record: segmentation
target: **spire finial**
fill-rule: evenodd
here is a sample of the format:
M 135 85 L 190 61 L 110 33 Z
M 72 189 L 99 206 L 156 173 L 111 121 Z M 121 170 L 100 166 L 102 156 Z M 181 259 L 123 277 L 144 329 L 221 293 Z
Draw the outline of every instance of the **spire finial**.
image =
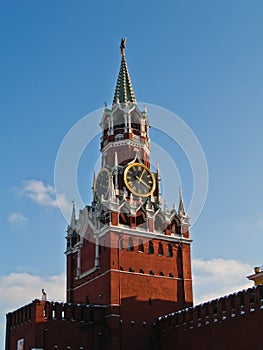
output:
M 121 55 L 124 56 L 125 56 L 125 51 L 124 50 L 126 46 L 126 42 L 127 40 L 124 36 L 121 40 L 120 48 L 121 50 Z

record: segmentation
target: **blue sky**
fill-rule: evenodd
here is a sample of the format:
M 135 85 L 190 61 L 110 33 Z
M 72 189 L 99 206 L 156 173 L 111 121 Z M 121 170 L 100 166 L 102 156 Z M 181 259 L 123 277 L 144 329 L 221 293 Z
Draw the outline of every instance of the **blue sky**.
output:
M 51 1 L 11 0 L 0 2 L 0 57 L 1 81 L 0 85 L 1 145 L 1 181 L 0 228 L 2 245 L 0 272 L 0 296 L 4 306 L 0 307 L 2 313 L 39 296 L 44 283 L 52 299 L 63 298 L 63 276 L 65 269 L 64 255 L 66 222 L 54 203 L 54 166 L 58 149 L 67 131 L 84 116 L 112 102 L 120 62 L 119 43 L 122 36 L 128 37 L 126 53 L 130 73 L 137 100 L 161 106 L 180 116 L 191 128 L 202 146 L 207 159 L 209 174 L 209 192 L 203 213 L 192 229 L 193 247 L 193 267 L 196 278 L 195 292 L 197 301 L 247 285 L 245 275 L 252 272 L 253 266 L 262 264 L 263 204 L 262 170 L 263 126 L 262 88 L 263 84 L 263 30 L 262 21 L 263 3 L 259 1 L 230 0 L 132 1 Z M 84 196 L 88 202 L 91 181 L 88 157 L 84 155 L 80 167 L 80 185 Z M 178 151 L 178 163 L 187 207 L 191 197 L 192 185 L 189 169 L 180 163 L 181 156 Z M 94 141 L 94 160 L 99 152 Z M 19 299 L 15 292 L 20 289 Z M 177 202 L 177 188 L 174 192 Z

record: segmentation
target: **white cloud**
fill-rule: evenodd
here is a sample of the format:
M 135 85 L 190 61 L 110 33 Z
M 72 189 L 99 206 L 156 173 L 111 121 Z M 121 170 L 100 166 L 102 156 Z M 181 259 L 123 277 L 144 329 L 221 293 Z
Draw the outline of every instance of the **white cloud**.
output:
M 193 274 L 194 296 L 195 304 L 197 304 L 217 298 L 244 289 L 254 286 L 251 282 L 247 280 L 246 276 L 253 273 L 253 267 L 248 264 L 232 259 L 226 259 L 218 258 L 209 260 L 197 259 L 193 259 L 192 263 L 193 269 Z
M 34 179 L 30 179 L 32 180 L 28 180 L 24 181 L 23 185 L 20 189 L 19 193 L 24 195 L 29 198 L 34 202 L 42 206 L 59 207 L 59 206 L 69 210 L 70 205 L 69 204 L 66 200 L 66 198 L 65 194 L 57 194 L 57 199 L 55 189 L 54 187 L 48 184 L 46 185 L 43 181 Z M 58 204 L 59 201 L 59 205 Z
M 13 224 L 24 224 L 28 222 L 28 219 L 21 213 L 12 213 L 8 215 L 8 221 Z
M 47 293 L 48 300 L 65 301 L 65 275 L 63 274 L 46 277 L 46 278 L 29 274 L 30 273 L 11 273 L 8 275 L 0 276 L 0 316 L 1 314 L 0 323 L 0 348 L 4 341 L 5 333 L 5 314 L 15 309 L 31 302 L 32 300 L 41 298 L 41 289 L 44 288 Z

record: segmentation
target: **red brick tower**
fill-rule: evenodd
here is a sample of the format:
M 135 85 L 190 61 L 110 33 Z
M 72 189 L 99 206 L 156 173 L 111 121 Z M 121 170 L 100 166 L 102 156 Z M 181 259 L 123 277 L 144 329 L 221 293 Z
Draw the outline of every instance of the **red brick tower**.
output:
M 70 225 L 67 232 L 67 302 L 102 305 L 106 307 L 107 340 L 108 344 L 107 349 L 142 349 L 153 348 L 151 334 L 152 324 L 157 317 L 192 305 L 192 284 L 189 231 L 189 218 L 185 211 L 181 190 L 178 211 L 166 208 L 162 209 L 160 191 L 160 174 L 159 169 L 154 173 L 150 168 L 150 146 L 148 117 L 146 107 L 142 112 L 137 106 L 127 66 L 125 54 L 125 38 L 121 43 L 121 63 L 112 108 L 105 107 L 100 125 L 102 129 L 101 146 L 102 160 L 101 169 L 94 180 L 92 205 L 84 208 L 77 219 L 74 206 Z

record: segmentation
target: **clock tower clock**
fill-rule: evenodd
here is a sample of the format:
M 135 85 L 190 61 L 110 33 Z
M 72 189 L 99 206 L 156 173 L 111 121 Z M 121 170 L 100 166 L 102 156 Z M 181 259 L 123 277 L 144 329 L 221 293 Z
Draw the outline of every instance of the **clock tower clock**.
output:
M 140 110 L 136 101 L 126 61 L 125 50 L 126 39 L 121 41 L 121 63 L 112 105 L 104 108 L 100 125 L 102 129 L 100 148 L 102 156 L 101 169 L 94 179 L 92 204 L 82 209 L 77 219 L 74 206 L 70 225 L 67 231 L 67 303 L 83 303 L 101 305 L 105 307 L 108 333 L 107 349 L 153 349 L 151 331 L 157 316 L 192 306 L 192 283 L 190 249 L 191 240 L 189 234 L 189 218 L 185 210 L 182 193 L 180 189 L 178 211 L 174 209 L 162 208 L 160 192 L 160 171 L 150 169 L 150 147 L 149 128 L 147 108 Z M 149 335 L 140 337 L 140 332 Z

